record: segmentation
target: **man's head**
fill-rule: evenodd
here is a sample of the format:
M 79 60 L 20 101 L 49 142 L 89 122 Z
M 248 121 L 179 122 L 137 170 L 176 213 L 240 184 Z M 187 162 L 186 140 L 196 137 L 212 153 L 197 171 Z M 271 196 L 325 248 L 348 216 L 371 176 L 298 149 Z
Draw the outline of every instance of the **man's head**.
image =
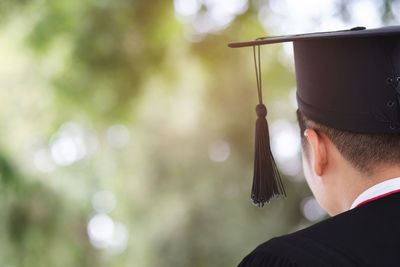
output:
M 296 112 L 300 130 L 302 149 L 302 156 L 304 175 L 313 193 L 320 204 L 329 214 L 334 215 L 339 213 L 346 209 L 342 206 L 349 204 L 343 202 L 345 196 L 349 196 L 361 193 L 356 191 L 364 190 L 378 181 L 400 176 L 400 134 L 382 133 L 375 133 L 371 134 L 350 132 L 336 129 L 316 122 L 308 118 L 299 110 Z

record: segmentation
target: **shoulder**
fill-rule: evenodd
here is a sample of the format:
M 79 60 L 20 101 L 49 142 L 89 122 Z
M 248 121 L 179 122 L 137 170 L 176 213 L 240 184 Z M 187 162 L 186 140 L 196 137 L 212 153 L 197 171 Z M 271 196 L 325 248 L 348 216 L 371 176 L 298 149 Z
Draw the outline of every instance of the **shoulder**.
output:
M 322 255 L 327 249 L 315 242 L 311 239 L 297 234 L 297 233 L 273 238 L 268 241 L 263 243 L 257 247 L 240 262 L 239 267 L 272 266 L 324 266 L 324 259 L 327 256 L 321 258 L 315 255 Z
M 257 247 L 240 262 L 239 267 L 266 266 L 379 266 L 398 266 L 398 248 L 400 244 L 400 229 L 398 225 L 400 218 L 400 213 L 396 212 L 400 204 L 400 192 L 373 201 L 325 220 L 303 229 L 289 234 L 274 238 L 261 244 Z
M 343 229 L 343 224 L 346 224 L 344 217 L 349 214 L 344 214 L 341 216 L 336 216 L 325 220 L 312 226 L 306 228 L 283 236 L 273 238 L 268 241 L 261 244 L 257 247 L 241 261 L 238 267 L 267 266 L 347 266 L 354 260 L 346 257 L 340 252 L 335 249 L 335 242 L 332 242 L 340 233 L 339 229 Z
M 287 255 L 287 248 L 281 249 L 286 246 L 285 242 L 282 242 L 282 237 L 277 237 L 279 238 L 274 238 L 260 245 L 249 254 L 239 263 L 238 267 L 274 266 L 297 266 L 295 262 Z

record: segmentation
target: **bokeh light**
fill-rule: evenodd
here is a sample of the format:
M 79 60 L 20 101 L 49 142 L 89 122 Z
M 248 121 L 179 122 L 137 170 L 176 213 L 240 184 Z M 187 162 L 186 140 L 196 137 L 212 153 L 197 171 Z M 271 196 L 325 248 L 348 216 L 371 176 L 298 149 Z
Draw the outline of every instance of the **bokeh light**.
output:
M 200 10 L 201 6 L 201 2 L 198 0 L 174 0 L 174 5 L 176 13 L 180 16 L 184 17 L 188 17 L 193 16 Z
M 283 162 L 287 160 L 291 159 L 295 157 L 299 154 L 300 150 L 300 139 L 298 131 L 298 128 L 287 120 L 282 119 L 274 121 L 270 127 L 271 129 L 271 148 L 273 153 L 278 161 L 279 162 Z
M 223 140 L 215 140 L 210 143 L 208 149 L 208 153 L 211 160 L 215 162 L 222 162 L 226 160 L 229 157 L 230 153 L 230 144 Z
M 234 20 L 236 16 L 244 13 L 248 8 L 248 0 L 191 0 L 187 1 L 181 0 L 175 0 L 174 5 L 177 19 L 183 23 L 188 24 L 192 24 L 190 28 L 186 27 L 185 36 L 190 42 L 200 42 L 206 35 L 206 34 L 220 31 L 226 28 Z
M 123 252 L 126 248 L 129 236 L 128 232 L 125 226 L 118 222 L 114 222 L 112 218 L 106 214 L 98 213 L 91 218 L 87 226 L 88 235 L 93 246 L 100 249 L 105 249 L 112 254 L 119 254 Z
M 82 128 L 79 124 L 72 122 L 67 122 L 61 126 L 58 132 L 52 136 L 50 142 L 51 150 L 51 154 L 53 159 L 56 164 L 63 166 L 71 165 L 71 164 L 84 158 L 87 154 L 87 146 L 85 142 L 85 134 Z
M 301 205 L 301 210 L 305 218 L 309 220 L 310 221 L 317 221 L 323 219 L 327 214 L 324 209 L 320 206 L 316 199 L 312 196 L 311 196 L 302 200 Z
M 123 147 L 127 145 L 130 139 L 130 133 L 126 126 L 122 125 L 118 124 L 120 125 L 113 125 L 108 128 L 107 133 L 107 140 L 110 144 L 111 146 L 115 148 L 119 148 Z
M 106 248 L 110 243 L 113 237 L 114 233 L 114 227 L 115 229 L 114 221 L 106 214 L 95 214 L 90 220 L 88 224 L 87 229 L 91 242 L 95 247 L 100 248 Z

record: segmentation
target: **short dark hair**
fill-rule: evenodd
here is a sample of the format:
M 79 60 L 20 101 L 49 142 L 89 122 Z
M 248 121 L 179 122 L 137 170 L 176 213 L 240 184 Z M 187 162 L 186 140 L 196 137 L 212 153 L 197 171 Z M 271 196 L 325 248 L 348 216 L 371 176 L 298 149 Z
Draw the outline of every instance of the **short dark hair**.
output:
M 380 166 L 382 164 L 400 164 L 400 134 L 388 133 L 359 133 L 341 130 L 331 127 L 325 125 L 314 121 L 305 116 L 298 108 L 296 114 L 300 129 L 301 143 L 304 151 L 307 151 L 306 147 L 308 142 L 304 135 L 304 131 L 309 128 L 322 132 L 328 137 L 345 159 L 349 161 L 352 166 L 360 172 L 368 176 L 372 175 Z

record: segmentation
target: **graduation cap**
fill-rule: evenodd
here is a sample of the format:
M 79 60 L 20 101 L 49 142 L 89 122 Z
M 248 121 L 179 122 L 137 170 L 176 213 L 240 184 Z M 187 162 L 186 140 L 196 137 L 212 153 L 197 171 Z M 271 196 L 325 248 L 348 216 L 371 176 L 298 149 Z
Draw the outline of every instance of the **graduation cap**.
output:
M 228 46 L 233 48 L 242 47 L 252 47 L 255 65 L 259 103 L 256 108 L 257 118 L 256 124 L 254 174 L 251 198 L 254 204 L 260 207 L 269 202 L 272 197 L 286 194 L 270 148 L 268 127 L 266 119 L 267 110 L 262 101 L 262 95 L 260 61 L 260 45 L 293 41 L 294 58 L 297 88 L 296 95 L 299 110 L 307 117 L 322 124 L 341 130 L 362 133 L 400 133 L 400 26 L 387 26 L 379 28 L 367 29 L 363 27 L 356 27 L 345 30 L 299 34 L 282 36 L 263 37 L 252 41 L 229 43 Z

